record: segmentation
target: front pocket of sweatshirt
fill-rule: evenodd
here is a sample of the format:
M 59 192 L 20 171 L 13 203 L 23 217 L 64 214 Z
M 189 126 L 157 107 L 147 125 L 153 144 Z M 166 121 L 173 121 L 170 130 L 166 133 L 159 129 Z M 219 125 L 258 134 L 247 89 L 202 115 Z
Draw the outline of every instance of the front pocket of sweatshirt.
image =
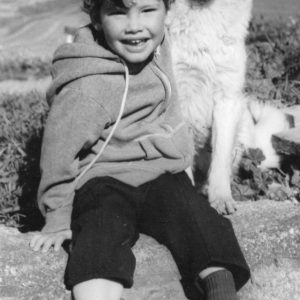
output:
M 174 134 L 172 136 L 172 140 L 174 144 L 176 149 L 185 157 L 188 156 L 192 156 L 194 147 L 193 142 L 192 132 L 191 128 L 189 128 L 185 122 L 181 122 L 174 130 Z

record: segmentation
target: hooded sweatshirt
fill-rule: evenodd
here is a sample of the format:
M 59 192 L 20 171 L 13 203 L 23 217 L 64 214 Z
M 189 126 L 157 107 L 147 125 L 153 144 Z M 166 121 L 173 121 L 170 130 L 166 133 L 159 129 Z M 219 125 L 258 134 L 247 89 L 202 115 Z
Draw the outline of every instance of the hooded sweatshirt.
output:
M 61 45 L 54 54 L 52 75 L 54 80 L 47 93 L 47 100 L 51 106 L 44 132 L 41 157 L 41 180 L 38 193 L 39 206 L 46 219 L 46 224 L 42 232 L 55 232 L 70 228 L 72 205 L 75 191 L 89 180 L 95 177 L 109 176 L 133 186 L 138 186 L 156 178 L 166 172 L 176 173 L 184 170 L 191 164 L 192 154 L 192 140 L 191 133 L 182 119 L 172 72 L 171 58 L 166 36 L 160 47 L 160 53 L 153 56 L 139 72 L 126 77 L 124 63 L 120 58 L 104 46 L 90 24 L 80 29 L 74 43 Z M 110 133 L 120 111 L 126 81 L 130 83 L 122 117 L 102 154 L 80 179 L 76 180 L 98 153 Z

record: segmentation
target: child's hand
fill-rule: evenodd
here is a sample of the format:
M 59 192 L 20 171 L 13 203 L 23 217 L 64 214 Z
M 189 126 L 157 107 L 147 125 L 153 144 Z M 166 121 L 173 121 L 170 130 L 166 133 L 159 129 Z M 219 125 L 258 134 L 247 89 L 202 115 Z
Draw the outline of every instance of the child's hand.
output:
M 32 249 L 32 250 L 37 251 L 41 250 L 44 254 L 45 253 L 53 246 L 54 250 L 57 251 L 59 250 L 63 242 L 68 239 L 71 239 L 72 235 L 72 234 L 71 230 L 63 230 L 65 231 L 61 231 L 53 233 L 38 233 L 34 235 L 29 244 Z

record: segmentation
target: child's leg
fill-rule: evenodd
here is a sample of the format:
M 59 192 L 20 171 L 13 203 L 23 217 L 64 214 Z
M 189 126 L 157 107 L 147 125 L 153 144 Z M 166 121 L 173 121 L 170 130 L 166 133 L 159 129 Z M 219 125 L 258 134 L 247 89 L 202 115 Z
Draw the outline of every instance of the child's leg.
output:
M 81 299 L 89 300 L 90 299 L 120 299 L 123 287 L 130 288 L 133 283 L 133 274 L 135 266 L 135 258 L 132 252 L 131 248 L 138 238 L 138 233 L 136 229 L 136 217 L 135 205 L 131 200 L 130 194 L 132 187 L 123 184 L 111 178 L 106 177 L 92 179 L 87 183 L 76 193 L 73 206 L 72 221 L 71 228 L 73 232 L 72 248 L 66 270 L 66 283 L 68 287 L 73 289 L 74 295 L 76 300 Z
M 206 296 L 206 300 L 238 300 L 237 296 L 235 284 L 233 276 L 231 272 L 224 268 L 220 269 L 211 272 L 206 276 L 202 278 L 200 274 L 201 279 L 197 283 L 200 290 L 203 290 Z M 212 269 L 209 268 L 205 270 Z
M 92 279 L 78 284 L 74 286 L 73 291 L 74 299 L 77 300 L 117 300 L 121 299 L 122 294 L 123 290 L 123 286 L 117 282 L 104 279 Z
M 220 215 L 212 208 L 211 208 L 207 199 L 197 194 L 186 174 L 183 172 L 175 175 L 167 174 L 162 176 L 151 183 L 143 208 L 143 212 L 141 216 L 141 231 L 152 236 L 160 242 L 166 245 L 171 251 L 183 278 L 188 278 L 195 281 L 199 278 L 199 274 L 203 277 L 211 278 L 211 274 L 219 268 L 223 268 L 228 270 L 232 273 L 237 290 L 246 283 L 249 278 L 249 269 L 237 241 L 230 221 L 226 218 Z M 222 279 L 227 279 L 227 275 Z

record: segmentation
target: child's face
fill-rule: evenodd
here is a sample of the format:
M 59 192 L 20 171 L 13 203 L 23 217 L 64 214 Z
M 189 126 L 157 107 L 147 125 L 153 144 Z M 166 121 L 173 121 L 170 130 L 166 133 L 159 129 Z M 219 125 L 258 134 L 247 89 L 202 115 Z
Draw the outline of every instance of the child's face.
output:
M 166 15 L 166 9 L 162 0 L 123 0 L 124 4 L 120 0 L 117 5 L 115 0 L 105 0 L 100 11 L 100 25 L 107 43 L 111 50 L 121 57 L 130 64 L 139 64 L 147 60 L 147 59 L 160 44 L 164 35 L 164 26 Z

